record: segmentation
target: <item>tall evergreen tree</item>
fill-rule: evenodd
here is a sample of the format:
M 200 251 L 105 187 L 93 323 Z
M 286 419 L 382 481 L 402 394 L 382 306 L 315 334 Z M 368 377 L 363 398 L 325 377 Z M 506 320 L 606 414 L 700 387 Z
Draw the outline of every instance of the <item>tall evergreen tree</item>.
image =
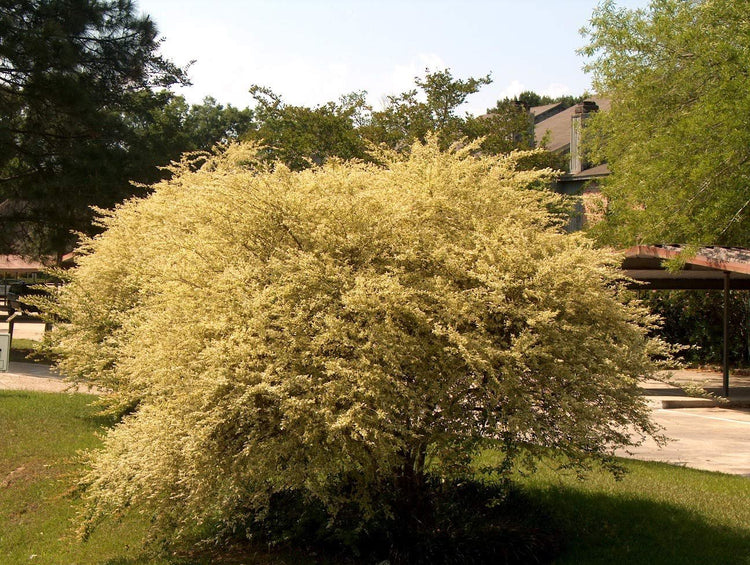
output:
M 91 205 L 108 207 L 133 194 L 132 178 L 127 157 L 134 141 L 130 127 L 134 115 L 146 115 L 164 101 L 151 94 L 150 88 L 188 82 L 184 71 L 160 56 L 157 27 L 148 16 L 139 15 L 131 0 L 3 0 L 0 4 L 0 215 L 4 228 L 0 236 L 0 248 L 30 255 L 60 254 L 70 248 L 74 238 L 70 230 L 90 230 Z

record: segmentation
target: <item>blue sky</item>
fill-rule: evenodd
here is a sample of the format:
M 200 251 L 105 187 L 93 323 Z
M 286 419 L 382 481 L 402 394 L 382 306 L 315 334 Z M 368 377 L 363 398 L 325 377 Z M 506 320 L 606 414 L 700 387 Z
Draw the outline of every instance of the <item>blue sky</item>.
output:
M 477 114 L 494 105 L 496 100 L 526 90 L 552 95 L 579 94 L 590 89 L 590 78 L 581 70 L 584 60 L 574 52 L 585 43 L 578 30 L 587 23 L 599 0 L 476 0 L 454 1 L 432 0 L 306 0 L 137 0 L 138 10 L 151 16 L 164 38 L 162 53 L 181 65 L 196 59 L 189 72 L 194 86 L 179 91 L 192 103 L 208 95 L 241 108 L 254 103 L 247 90 L 253 83 L 270 87 L 289 103 L 315 106 L 356 90 L 367 90 L 369 103 L 380 109 L 384 95 L 400 93 L 412 87 L 415 75 L 423 75 L 425 69 L 450 68 L 455 77 L 481 76 L 491 73 L 494 82 L 470 98 L 461 110 Z M 647 6 L 647 0 L 618 0 L 617 4 L 631 8 Z

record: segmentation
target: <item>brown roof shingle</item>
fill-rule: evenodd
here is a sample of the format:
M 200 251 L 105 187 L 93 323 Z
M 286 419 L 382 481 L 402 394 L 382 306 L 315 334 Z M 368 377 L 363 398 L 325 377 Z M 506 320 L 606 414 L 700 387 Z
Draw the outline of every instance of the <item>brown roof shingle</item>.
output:
M 575 111 L 575 105 L 562 111 L 536 124 L 535 129 L 535 142 L 539 147 L 549 131 L 549 136 L 545 148 L 550 151 L 559 153 L 568 151 L 570 147 L 571 129 L 571 119 Z M 609 110 L 610 106 L 610 102 L 608 98 L 594 97 L 586 100 L 593 100 L 598 105 L 600 110 L 605 111 Z

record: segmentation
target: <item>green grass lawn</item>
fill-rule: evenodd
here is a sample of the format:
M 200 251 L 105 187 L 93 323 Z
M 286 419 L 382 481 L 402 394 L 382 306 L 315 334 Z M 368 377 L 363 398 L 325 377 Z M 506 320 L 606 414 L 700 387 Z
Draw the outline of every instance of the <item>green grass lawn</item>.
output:
M 90 395 L 0 390 L 0 565 L 28 564 L 37 565 L 161 565 L 202 565 L 211 563 L 257 565 L 284 565 L 328 562 L 296 554 L 280 554 L 271 556 L 262 550 L 250 552 L 246 549 L 228 554 L 205 553 L 195 558 L 177 557 L 160 561 L 142 555 L 141 540 L 148 528 L 148 520 L 135 514 L 120 522 L 104 523 L 85 543 L 77 541 L 74 519 L 81 503 L 76 490 L 76 474 L 81 468 L 78 452 L 101 444 L 97 434 L 109 423 L 97 417 L 92 402 L 96 397 Z
M 628 472 L 620 481 L 606 472 L 595 472 L 582 481 L 571 475 L 562 475 L 554 470 L 552 465 L 541 464 L 535 473 L 519 478 L 524 492 L 550 515 L 565 535 L 566 543 L 562 556 L 554 563 L 565 564 L 750 564 L 750 478 L 684 468 L 668 464 L 622 460 Z M 491 461 L 493 453 L 485 453 L 484 457 Z
M 39 343 L 39 342 L 34 340 L 22 338 L 13 338 L 12 343 L 12 349 L 23 350 L 34 350 Z
M 628 476 L 617 482 L 609 474 L 596 472 L 584 482 L 557 474 L 543 464 L 535 474 L 518 479 L 531 501 L 550 515 L 566 540 L 559 564 L 623 563 L 676 564 L 697 563 L 750 564 L 750 479 L 665 465 L 627 461 Z M 332 563 L 315 557 L 292 554 L 268 556 L 263 550 L 249 555 L 246 550 L 204 556 L 200 559 L 177 558 L 157 562 L 141 556 L 139 541 L 149 525 L 145 519 L 133 515 L 122 523 L 105 524 L 84 544 L 75 540 L 73 519 L 80 502 L 77 498 L 75 476 L 80 467 L 76 452 L 99 444 L 96 434 L 106 423 L 96 418 L 89 395 L 0 391 L 0 564 L 96 564 L 113 565 L 214 563 L 255 564 Z M 495 455 L 489 451 L 484 457 L 490 460 Z
M 131 563 L 122 559 L 134 556 L 137 536 L 144 531 L 144 524 L 138 523 L 108 527 L 97 533 L 90 543 L 82 544 L 75 541 L 72 522 L 77 506 L 75 473 L 81 468 L 76 454 L 79 450 L 94 447 L 99 443 L 96 433 L 104 423 L 95 417 L 91 404 L 92 396 L 14 391 L 0 391 L 0 525 L 0 564 L 28 563 L 41 564 L 106 563 Z

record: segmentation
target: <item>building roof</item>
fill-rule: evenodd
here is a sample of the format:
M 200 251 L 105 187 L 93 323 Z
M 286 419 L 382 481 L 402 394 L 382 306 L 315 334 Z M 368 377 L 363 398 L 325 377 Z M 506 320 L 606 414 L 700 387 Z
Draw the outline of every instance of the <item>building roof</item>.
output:
M 571 120 L 576 108 L 572 106 L 543 120 L 535 125 L 535 140 L 537 145 L 540 145 L 549 131 L 549 137 L 547 141 L 546 147 L 549 151 L 561 153 L 569 151 L 571 138 Z M 610 103 L 609 99 L 600 97 L 593 97 L 586 100 L 592 100 L 598 105 L 600 110 L 607 111 L 610 107 Z
M 529 110 L 533 116 L 537 116 L 546 112 L 560 105 L 560 103 L 554 103 L 550 104 L 532 107 Z
M 532 115 L 534 120 L 534 124 L 537 124 L 542 121 L 545 120 L 559 112 L 564 110 L 562 103 L 554 103 L 545 105 L 537 106 L 529 108 L 529 111 Z
M 604 177 L 609 175 L 610 171 L 607 164 L 602 164 L 591 168 L 583 170 L 578 173 L 565 175 L 565 180 L 587 180 Z
M 27 259 L 19 255 L 0 255 L 0 276 L 30 274 L 43 272 L 49 266 L 55 264 L 55 258 L 51 257 L 39 261 Z M 62 256 L 60 266 L 67 267 L 73 266 L 75 261 L 74 253 L 69 253 Z

